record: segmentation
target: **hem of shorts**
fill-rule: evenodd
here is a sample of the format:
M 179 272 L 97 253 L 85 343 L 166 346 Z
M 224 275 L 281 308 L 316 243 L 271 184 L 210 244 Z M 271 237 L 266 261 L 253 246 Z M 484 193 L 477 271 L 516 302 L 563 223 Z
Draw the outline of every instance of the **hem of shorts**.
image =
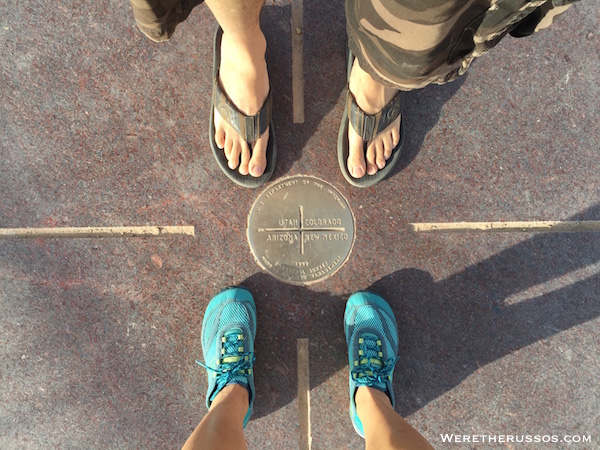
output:
M 351 34 L 347 30 L 348 45 L 354 56 L 357 58 L 362 69 L 366 72 L 376 81 L 386 87 L 396 89 L 407 92 L 424 88 L 432 84 L 439 85 L 443 85 L 453 81 L 464 73 L 467 70 L 461 71 L 459 67 L 451 71 L 444 77 L 439 77 L 434 80 L 426 80 L 424 85 L 423 82 L 417 83 L 411 87 L 406 87 L 406 85 L 399 85 L 382 78 L 365 58 L 360 50 L 360 46 L 356 43 Z M 463 61 L 469 59 L 466 57 L 461 59 L 461 66 Z M 450 73 L 454 76 L 449 77 Z
M 356 44 L 351 34 L 347 31 L 348 41 L 348 45 L 353 55 L 357 58 L 362 69 L 366 72 L 377 82 L 381 84 L 386 87 L 406 91 L 412 90 L 417 88 L 407 88 L 399 86 L 389 81 L 382 78 L 373 68 L 364 57 L 360 50 L 360 46 Z
M 171 36 L 167 33 L 161 32 L 159 35 L 155 30 L 151 30 L 142 25 L 136 18 L 136 22 L 139 29 L 147 38 L 154 42 L 159 43 L 165 42 L 169 40 Z

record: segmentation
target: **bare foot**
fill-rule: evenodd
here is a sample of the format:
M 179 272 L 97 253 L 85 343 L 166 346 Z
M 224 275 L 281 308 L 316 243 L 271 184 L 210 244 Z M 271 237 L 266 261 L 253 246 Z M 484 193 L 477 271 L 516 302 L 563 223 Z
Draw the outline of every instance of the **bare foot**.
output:
M 349 173 L 355 178 L 360 178 L 366 174 L 373 175 L 379 170 L 384 168 L 400 138 L 399 132 L 401 116 L 368 143 L 365 162 L 364 140 L 354 129 L 352 125 L 348 126 L 349 154 L 347 165 Z M 375 114 L 385 107 L 397 94 L 398 90 L 386 87 L 377 82 L 366 72 L 362 70 L 356 58 L 352 68 L 349 83 L 349 88 L 356 100 L 357 105 L 367 114 Z
M 246 115 L 254 115 L 261 109 L 269 93 L 269 81 L 265 59 L 266 41 L 263 33 L 259 30 L 246 40 L 236 40 L 227 34 L 223 34 L 221 45 L 221 60 L 219 76 L 222 89 L 240 111 Z M 215 107 L 215 141 L 218 147 L 224 150 L 229 166 L 232 170 L 238 168 L 239 173 L 243 175 L 261 176 L 265 170 L 267 162 L 266 157 L 266 152 L 269 136 L 269 129 L 253 144 L 248 144 L 222 117 Z

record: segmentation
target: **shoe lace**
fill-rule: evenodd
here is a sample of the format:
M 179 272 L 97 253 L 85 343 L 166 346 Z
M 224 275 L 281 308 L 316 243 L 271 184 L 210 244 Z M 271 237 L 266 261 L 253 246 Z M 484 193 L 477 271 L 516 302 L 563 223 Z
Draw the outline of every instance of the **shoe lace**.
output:
M 243 352 L 244 347 L 243 342 L 244 338 L 243 334 L 233 333 L 222 337 L 222 347 L 218 367 L 211 367 L 197 360 L 196 363 L 214 374 L 216 378 L 216 389 L 214 390 L 213 397 L 225 386 L 235 381 L 241 381 L 239 378 L 252 374 L 252 367 L 255 361 L 255 354 L 252 352 Z
M 394 358 L 390 358 L 383 360 L 382 341 L 374 337 L 363 336 L 359 338 L 359 358 L 354 361 L 354 366 L 351 371 L 351 375 L 357 384 L 369 386 L 379 383 L 385 383 L 388 379 L 391 380 L 391 374 L 399 357 Z

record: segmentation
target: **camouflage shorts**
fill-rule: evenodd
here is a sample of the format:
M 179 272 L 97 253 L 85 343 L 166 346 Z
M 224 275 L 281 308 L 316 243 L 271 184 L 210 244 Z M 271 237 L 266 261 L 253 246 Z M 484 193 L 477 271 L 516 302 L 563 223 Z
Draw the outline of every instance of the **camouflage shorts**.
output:
M 350 47 L 364 69 L 382 84 L 406 90 L 420 88 L 433 83 L 442 84 L 452 80 L 467 70 L 473 59 L 482 55 L 491 49 L 508 33 L 517 37 L 526 36 L 548 26 L 576 0 L 346 0 L 347 33 Z M 150 39 L 159 42 L 170 38 L 178 24 L 187 18 L 193 8 L 204 0 L 130 0 L 139 27 Z
M 473 59 L 482 55 L 491 49 L 508 33 L 516 37 L 526 36 L 550 25 L 556 17 L 567 9 L 574 0 L 346 0 L 347 29 L 350 47 L 364 69 L 382 84 L 406 90 L 420 88 L 433 83 L 442 84 L 452 80 L 467 70 Z

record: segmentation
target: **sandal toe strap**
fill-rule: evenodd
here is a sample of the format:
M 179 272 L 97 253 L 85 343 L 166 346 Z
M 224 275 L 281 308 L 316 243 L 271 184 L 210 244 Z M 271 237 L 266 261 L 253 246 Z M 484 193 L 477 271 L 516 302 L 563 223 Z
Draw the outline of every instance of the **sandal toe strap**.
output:
M 239 110 L 223 90 L 222 90 L 217 76 L 213 83 L 213 104 L 223 119 L 244 139 L 249 143 L 255 142 L 266 130 L 271 122 L 272 112 L 272 98 L 270 89 L 266 100 L 261 109 L 254 116 L 247 116 L 241 112 Z
M 357 105 L 355 97 L 348 88 L 347 95 L 347 109 L 350 122 L 356 132 L 367 142 L 371 140 L 390 125 L 401 113 L 404 105 L 405 93 L 401 91 L 381 110 L 377 113 L 373 115 L 368 115 Z

